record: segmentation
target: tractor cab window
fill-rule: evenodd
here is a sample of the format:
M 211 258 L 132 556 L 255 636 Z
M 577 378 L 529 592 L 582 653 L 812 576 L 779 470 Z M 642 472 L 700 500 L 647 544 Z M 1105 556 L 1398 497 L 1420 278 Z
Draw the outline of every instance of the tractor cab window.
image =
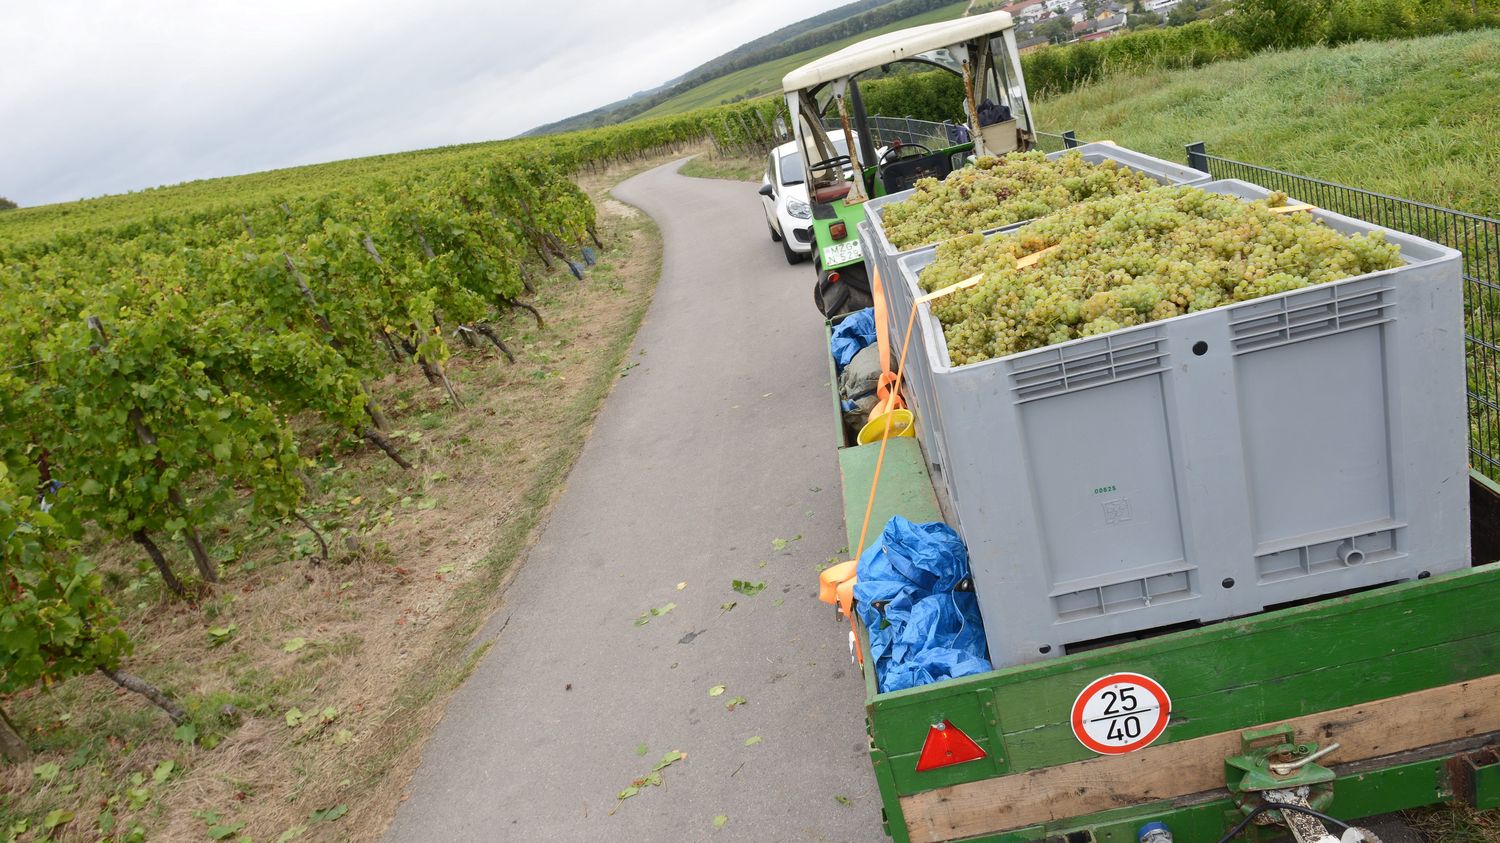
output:
M 782 185 L 788 186 L 802 184 L 804 170 L 802 154 L 794 151 L 783 155 L 780 162 Z M 836 156 L 844 156 L 848 155 L 847 142 L 841 137 L 834 137 L 830 139 Z M 850 167 L 846 164 L 843 168 L 847 174 Z

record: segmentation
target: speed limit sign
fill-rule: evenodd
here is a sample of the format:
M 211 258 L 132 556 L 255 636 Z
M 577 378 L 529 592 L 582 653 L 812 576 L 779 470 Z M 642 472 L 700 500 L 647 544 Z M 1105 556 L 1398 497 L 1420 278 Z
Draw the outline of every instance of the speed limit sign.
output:
M 1083 689 L 1074 702 L 1071 713 L 1073 733 L 1084 746 L 1098 753 L 1110 755 L 1124 754 L 1146 747 L 1158 738 L 1167 726 L 1171 707 L 1169 697 L 1161 685 L 1151 678 L 1135 673 L 1115 673 L 1096 680 Z

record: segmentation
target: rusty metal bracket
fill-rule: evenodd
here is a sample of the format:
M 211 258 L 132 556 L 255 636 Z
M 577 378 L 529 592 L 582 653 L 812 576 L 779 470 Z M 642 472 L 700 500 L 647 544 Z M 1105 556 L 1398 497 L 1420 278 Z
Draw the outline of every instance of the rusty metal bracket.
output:
M 1455 800 L 1479 809 L 1490 809 L 1500 807 L 1500 747 L 1490 745 L 1453 756 L 1446 764 L 1452 796 Z

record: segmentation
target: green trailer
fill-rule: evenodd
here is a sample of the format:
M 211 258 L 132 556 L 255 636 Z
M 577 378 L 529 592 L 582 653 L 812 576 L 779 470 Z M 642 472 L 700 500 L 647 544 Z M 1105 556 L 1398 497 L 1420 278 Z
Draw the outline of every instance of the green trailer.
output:
M 1473 566 L 1459 571 L 1318 599 L 1192 628 L 1158 629 L 1079 647 L 1046 660 L 890 693 L 877 689 L 867 632 L 855 618 L 848 633 L 864 667 L 870 755 L 882 798 L 886 832 L 898 842 L 1136 841 L 1144 825 L 1161 822 L 1178 843 L 1218 842 L 1243 823 L 1240 839 L 1274 839 L 1291 831 L 1299 841 L 1326 840 L 1338 822 L 1427 805 L 1460 802 L 1482 808 L 1500 808 L 1500 565 L 1500 490 L 1476 473 L 1471 476 Z M 1009 14 L 997 12 L 876 36 L 793 71 L 782 80 L 813 208 L 819 306 L 833 317 L 869 303 L 870 291 L 856 232 L 868 199 L 899 190 L 901 178 L 916 172 L 940 177 L 973 155 L 1030 149 L 1035 133 Z M 849 545 L 856 556 L 895 514 L 919 523 L 945 519 L 921 446 L 914 437 L 856 446 L 845 428 L 831 359 L 830 376 Z M 967 141 L 943 148 L 876 153 L 855 78 L 903 60 L 956 72 L 964 80 Z M 825 121 L 844 136 L 850 155 L 838 156 Z M 983 115 L 998 100 L 1009 120 Z M 862 287 L 863 298 L 837 288 Z
M 1496 563 L 1500 501 L 1488 480 L 1472 475 L 1474 565 L 1467 570 L 1325 599 L 1197 628 L 1165 632 L 1042 661 L 886 694 L 877 689 L 866 630 L 854 622 L 864 667 L 870 755 L 881 794 L 886 832 L 897 841 L 1067 841 L 1135 841 L 1143 824 L 1163 822 L 1178 842 L 1216 841 L 1275 794 L 1300 788 L 1311 808 L 1344 820 L 1446 802 L 1500 808 L 1500 563 Z M 880 466 L 869 535 L 896 514 L 920 523 L 943 518 L 917 439 L 895 437 L 885 444 L 851 445 L 840 422 L 837 441 L 850 548 L 858 548 L 872 483 Z M 1082 692 L 1098 680 L 1122 672 L 1151 678 L 1170 696 L 1159 735 L 1144 748 L 1119 754 L 1099 754 L 1076 737 L 1071 713 Z M 1286 826 L 1250 824 L 1242 839 L 1271 839 L 1286 833 Z M 951 764 L 922 765 L 923 751 L 938 758 L 958 747 Z M 1280 820 L 1280 812 L 1263 809 L 1256 819 Z

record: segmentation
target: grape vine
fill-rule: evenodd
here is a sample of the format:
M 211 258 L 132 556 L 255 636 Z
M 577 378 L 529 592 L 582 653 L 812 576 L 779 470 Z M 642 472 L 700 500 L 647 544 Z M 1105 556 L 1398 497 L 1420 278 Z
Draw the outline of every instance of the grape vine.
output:
M 922 286 L 931 292 L 982 273 L 982 282 L 934 301 L 934 312 L 942 324 L 952 363 L 962 365 L 1401 265 L 1400 251 L 1377 231 L 1349 238 L 1304 213 L 1275 213 L 1270 208 L 1285 204 L 1284 194 L 1250 202 L 1189 187 L 1167 188 L 1096 198 L 1044 217 L 1018 230 L 989 238 L 973 233 L 938 245 L 936 261 L 921 275 Z M 1018 266 L 1019 259 L 1046 250 L 1034 263 Z

